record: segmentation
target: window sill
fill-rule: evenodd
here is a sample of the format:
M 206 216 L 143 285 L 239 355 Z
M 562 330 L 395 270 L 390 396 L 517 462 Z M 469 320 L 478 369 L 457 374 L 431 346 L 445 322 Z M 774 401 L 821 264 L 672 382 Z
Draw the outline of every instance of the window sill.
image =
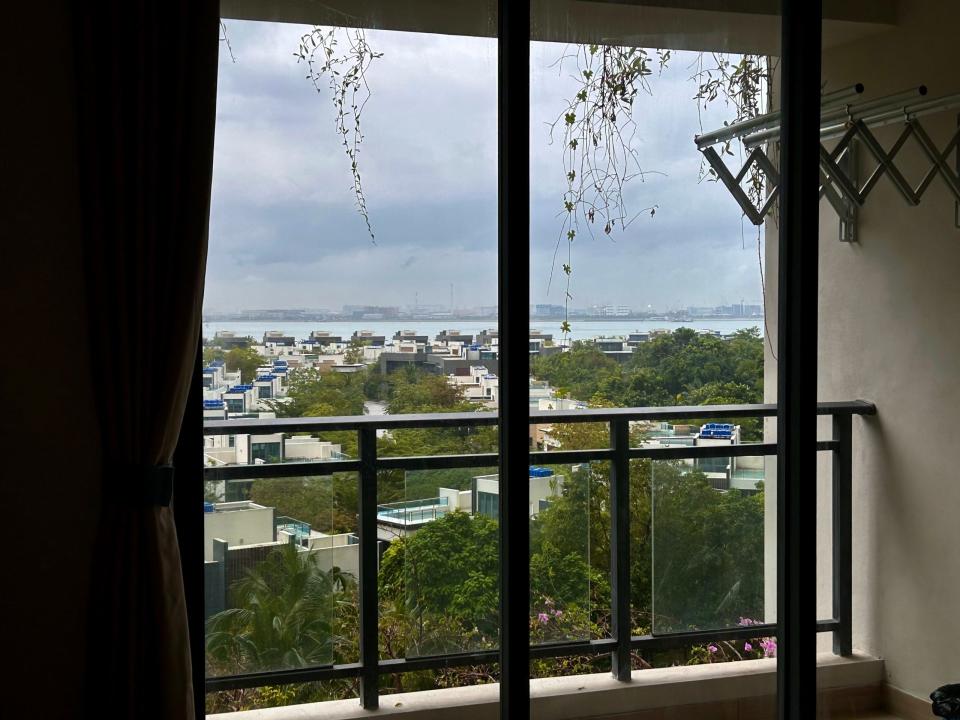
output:
M 531 680 L 532 714 L 539 720 L 575 720 L 581 718 L 602 718 L 631 714 L 633 720 L 661 720 L 663 709 L 683 705 L 691 717 L 759 720 L 776 716 L 773 701 L 776 685 L 776 660 L 764 659 L 747 661 L 635 671 L 629 683 L 617 682 L 608 673 Z M 495 720 L 498 716 L 498 683 L 478 686 L 435 690 L 381 696 L 381 708 L 375 711 L 362 710 L 355 699 L 210 715 L 210 720 L 359 720 L 389 716 L 402 720 Z M 844 658 L 822 653 L 818 658 L 818 690 L 837 712 L 861 712 L 877 708 L 883 677 L 883 661 L 863 654 Z

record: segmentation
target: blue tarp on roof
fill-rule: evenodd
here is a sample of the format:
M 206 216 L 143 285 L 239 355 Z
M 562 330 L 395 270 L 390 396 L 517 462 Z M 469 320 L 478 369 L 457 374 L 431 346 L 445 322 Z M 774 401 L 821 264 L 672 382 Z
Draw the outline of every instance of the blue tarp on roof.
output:
M 529 477 L 549 477 L 554 475 L 554 471 L 549 468 L 537 466 L 530 466 L 529 471 Z

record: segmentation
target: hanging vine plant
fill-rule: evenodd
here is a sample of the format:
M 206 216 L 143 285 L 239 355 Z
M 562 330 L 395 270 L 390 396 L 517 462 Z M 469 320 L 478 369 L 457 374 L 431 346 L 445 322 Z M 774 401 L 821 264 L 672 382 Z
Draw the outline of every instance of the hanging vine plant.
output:
M 608 237 L 627 229 L 639 216 L 655 217 L 658 204 L 630 211 L 624 193 L 628 182 L 662 172 L 643 168 L 635 142 L 640 128 L 635 116 L 638 95 L 654 95 L 650 80 L 665 69 L 671 59 L 671 50 L 609 45 L 589 44 L 574 46 L 554 64 L 562 71 L 571 66 L 576 91 L 549 127 L 549 143 L 560 142 L 565 180 L 558 234 L 548 282 L 548 292 L 553 283 L 562 247 L 566 241 L 565 259 L 558 265 L 564 276 L 564 317 L 561 326 L 565 344 L 569 338 L 574 243 L 584 228 L 592 238 L 599 232 Z M 295 57 L 307 65 L 307 78 L 318 93 L 329 93 L 336 113 L 335 127 L 350 166 L 355 206 L 364 222 L 372 244 L 377 244 L 360 173 L 360 152 L 363 141 L 362 114 L 372 94 L 366 75 L 373 62 L 384 55 L 371 47 L 362 28 L 316 26 L 302 36 Z M 691 79 L 698 85 L 694 98 L 699 112 L 719 99 L 733 109 L 732 123 L 759 115 L 771 84 L 772 66 L 766 56 L 698 53 Z M 748 195 L 759 205 L 766 193 L 766 178 L 755 164 L 746 178 Z M 232 60 L 236 63 L 225 24 L 221 23 L 222 37 Z M 701 164 L 701 179 L 717 180 L 713 170 Z M 734 154 L 730 140 L 722 147 L 725 154 Z
M 721 53 L 700 53 L 695 64 L 696 70 L 690 79 L 698 83 L 698 90 L 694 98 L 698 104 L 698 110 L 704 109 L 721 97 L 727 106 L 734 109 L 732 120 L 725 124 L 740 122 L 755 117 L 772 104 L 772 79 L 775 68 L 774 60 L 766 56 L 751 55 L 733 56 Z M 767 178 L 758 164 L 752 164 L 745 178 L 747 196 L 755 206 L 760 206 L 765 199 L 768 191 Z M 766 303 L 765 279 L 763 266 L 761 227 L 757 226 L 756 247 L 762 299 L 765 307 Z M 700 178 L 715 182 L 720 181 L 714 170 L 701 160 Z M 770 334 L 766 316 L 764 316 L 764 335 L 774 362 L 778 359 Z M 735 155 L 729 140 L 722 144 L 721 154 Z M 742 163 L 743 141 L 737 141 Z M 778 221 L 774 214 L 774 223 Z
M 364 137 L 362 129 L 362 114 L 372 94 L 365 74 L 374 60 L 381 58 L 383 54 L 372 49 L 362 28 L 328 27 L 316 26 L 302 36 L 295 57 L 306 63 L 308 70 L 307 76 L 318 93 L 329 92 L 336 112 L 335 128 L 350 164 L 353 193 L 357 211 L 363 219 L 371 241 L 375 245 L 376 241 L 368 210 L 360 172 L 360 151 Z
M 766 57 L 754 55 L 731 56 L 723 53 L 700 53 L 695 64 L 696 69 L 691 78 L 699 86 L 693 100 L 697 101 L 698 110 L 704 109 L 721 97 L 727 106 L 733 108 L 733 117 L 724 125 L 740 122 L 759 115 L 763 111 L 765 97 L 770 87 L 771 64 Z M 753 165 L 748 173 L 746 192 L 756 206 L 763 201 L 766 191 L 765 178 L 758 165 Z M 701 178 L 717 181 L 716 173 L 703 161 L 701 167 Z M 734 155 L 731 139 L 721 145 L 721 154 Z
M 557 63 L 561 71 L 572 62 L 576 92 L 549 127 L 551 145 L 560 134 L 566 184 L 560 213 L 561 225 L 556 242 L 548 287 L 552 284 L 561 247 L 566 241 L 566 261 L 559 266 L 564 275 L 564 319 L 560 326 L 566 342 L 570 332 L 569 309 L 573 268 L 573 244 L 583 228 L 594 238 L 596 226 L 608 237 L 617 230 L 624 230 L 641 214 L 655 215 L 657 205 L 650 206 L 633 213 L 628 209 L 624 194 L 626 184 L 637 177 L 642 182 L 649 173 L 664 174 L 643 169 L 634 142 L 639 127 L 634 118 L 635 103 L 639 93 L 653 94 L 648 79 L 653 73 L 651 63 L 656 62 L 662 70 L 670 58 L 670 51 L 656 51 L 656 60 L 645 48 L 590 45 L 575 46 L 574 51 L 560 58 Z
M 640 94 L 653 95 L 651 78 L 665 69 L 672 58 L 670 50 L 590 44 L 578 46 L 556 62 L 562 72 L 571 63 L 576 92 L 565 103 L 562 111 L 549 126 L 549 139 L 552 144 L 560 136 L 566 185 L 559 214 L 560 223 L 548 285 L 548 293 L 554 279 L 562 246 L 566 243 L 565 261 L 558 263 L 564 277 L 564 317 L 560 329 L 567 344 L 571 330 L 570 309 L 574 243 L 584 227 L 593 238 L 597 227 L 607 236 L 626 229 L 640 216 L 656 216 L 657 204 L 633 212 L 628 209 L 624 193 L 627 183 L 660 172 L 643 168 L 635 143 L 640 127 L 634 114 Z M 733 123 L 752 117 L 762 112 L 765 91 L 769 84 L 769 67 L 764 57 L 753 55 L 733 56 L 720 53 L 699 53 L 695 64 L 696 70 L 691 79 L 698 84 L 694 97 L 699 111 L 719 99 L 734 108 Z M 759 202 L 765 193 L 765 179 L 758 167 L 752 167 L 748 180 L 748 193 Z M 734 154 L 728 142 L 724 152 Z

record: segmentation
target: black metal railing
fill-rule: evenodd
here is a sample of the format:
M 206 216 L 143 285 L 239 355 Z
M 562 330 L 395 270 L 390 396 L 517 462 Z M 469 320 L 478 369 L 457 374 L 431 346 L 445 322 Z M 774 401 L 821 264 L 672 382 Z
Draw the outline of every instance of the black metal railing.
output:
M 360 617 L 359 662 L 255 672 L 206 678 L 206 691 L 360 677 L 362 705 L 369 709 L 377 708 L 379 676 L 383 674 L 446 668 L 498 662 L 498 649 L 410 658 L 380 659 L 378 631 L 377 476 L 382 470 L 433 470 L 457 468 L 485 468 L 498 465 L 497 453 L 431 456 L 384 457 L 377 454 L 377 430 L 489 426 L 497 424 L 497 413 L 491 412 L 229 420 L 205 421 L 204 435 L 251 433 L 355 431 L 358 435 L 359 458 L 332 461 L 205 467 L 203 473 L 206 481 L 244 480 L 354 472 L 359 474 L 359 611 Z M 620 680 L 630 680 L 632 650 L 662 650 L 716 641 L 744 639 L 777 635 L 777 624 L 758 624 L 741 627 L 636 636 L 631 635 L 630 567 L 629 460 L 639 458 L 658 460 L 776 456 L 777 444 L 768 442 L 715 446 L 671 447 L 630 447 L 629 423 L 633 421 L 775 417 L 776 404 L 590 409 L 567 411 L 530 411 L 530 424 L 608 422 L 610 447 L 585 450 L 531 451 L 530 464 L 565 464 L 598 461 L 610 461 L 611 563 L 611 634 L 605 638 L 530 646 L 531 659 L 611 652 L 613 675 Z M 818 415 L 832 417 L 832 437 L 818 442 L 816 450 L 832 452 L 833 617 L 817 621 L 817 632 L 832 632 L 834 653 L 848 656 L 852 651 L 851 631 L 852 513 L 852 416 L 876 414 L 875 405 L 861 400 L 818 403 Z

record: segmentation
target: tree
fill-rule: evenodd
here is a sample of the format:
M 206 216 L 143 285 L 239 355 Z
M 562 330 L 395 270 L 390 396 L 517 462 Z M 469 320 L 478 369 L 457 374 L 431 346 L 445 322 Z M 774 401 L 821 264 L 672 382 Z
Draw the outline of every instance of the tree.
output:
M 738 331 L 728 340 L 698 333 L 688 328 L 680 328 L 673 332 L 660 335 L 638 346 L 626 366 L 621 367 L 592 345 L 576 342 L 569 352 L 535 360 L 532 373 L 556 387 L 558 396 L 569 395 L 588 401 L 594 406 L 645 407 L 693 404 L 759 403 L 763 396 L 763 341 L 756 328 Z M 759 439 L 761 432 L 760 421 L 750 419 L 741 422 L 746 440 Z
M 592 405 L 607 405 L 625 407 L 654 407 L 674 404 L 676 398 L 671 395 L 664 386 L 664 382 L 653 368 L 641 367 L 626 373 L 620 372 L 606 376 L 599 380 L 595 394 L 590 398 Z
M 462 388 L 450 384 L 445 376 L 430 374 L 414 368 L 411 372 L 402 372 L 397 375 L 393 382 L 388 401 L 388 410 L 390 414 L 470 411 L 475 408 L 464 399 Z
M 545 380 L 558 389 L 577 399 L 588 400 L 596 394 L 598 388 L 607 378 L 619 375 L 620 369 L 616 362 L 605 355 L 593 344 L 575 340 L 569 351 L 535 359 L 532 369 L 534 376 Z
M 206 642 L 208 664 L 221 671 L 245 672 L 288 668 L 331 663 L 334 656 L 336 601 L 337 590 L 334 584 L 334 573 L 320 570 L 314 553 L 299 551 L 295 545 L 286 545 L 270 553 L 265 561 L 258 564 L 231 588 L 232 607 L 213 616 L 208 620 Z M 342 585 L 348 582 L 339 571 L 336 577 Z
M 701 471 L 682 462 L 639 459 L 630 461 L 631 604 L 635 631 L 648 632 L 653 621 L 652 611 L 657 608 L 659 624 L 676 629 L 725 627 L 742 617 L 763 616 L 763 492 L 714 491 Z M 588 558 L 590 570 L 600 578 L 610 577 L 610 470 L 608 462 L 591 462 L 557 471 L 567 476 L 561 492 L 538 517 L 531 535 L 531 547 L 562 557 L 573 555 Z M 604 423 L 573 423 L 555 426 L 553 434 L 564 450 L 609 447 L 609 431 Z M 601 622 L 610 605 L 608 590 L 598 583 L 591 594 L 594 622 Z M 643 433 L 634 429 L 630 444 L 639 444 Z
M 225 353 L 220 347 L 204 346 L 202 353 L 202 360 L 204 365 L 209 365 L 211 362 L 225 359 Z
M 291 372 L 287 392 L 288 401 L 283 403 L 276 402 L 272 404 L 280 417 L 306 417 L 352 415 L 362 415 L 364 410 L 364 386 L 363 379 L 359 373 L 347 373 L 323 372 L 314 368 L 303 368 Z
M 264 362 L 264 358 L 251 348 L 233 348 L 224 355 L 226 370 L 230 372 L 240 371 L 241 379 L 241 383 L 252 382 L 256 376 L 256 371 Z
M 654 630 L 661 632 L 735 626 L 742 617 L 762 617 L 764 605 L 763 558 L 764 518 L 763 493 L 746 493 L 736 490 L 716 492 L 701 473 L 689 471 L 677 464 L 660 462 L 654 470 L 652 486 L 653 528 L 653 590 Z
M 681 394 L 680 399 L 681 404 L 688 405 L 707 405 L 748 404 L 760 402 L 756 388 L 734 382 L 726 382 L 712 381 Z M 746 441 L 762 441 L 762 418 L 740 418 L 728 420 L 741 426 L 741 440 Z M 700 424 L 707 421 L 691 420 L 691 424 Z M 710 422 L 724 422 L 724 420 L 714 418 Z
M 700 334 L 688 328 L 679 328 L 671 333 L 665 333 L 639 345 L 627 368 L 628 373 L 648 368 L 657 377 L 666 393 L 674 397 L 708 383 L 738 383 L 753 389 L 757 400 L 762 396 L 763 378 L 763 342 L 756 328 L 738 331 L 729 341 L 712 335 Z
M 359 338 L 353 337 L 350 342 L 344 353 L 344 363 L 354 365 L 362 362 L 364 358 L 364 346 L 367 344 Z
M 392 543 L 381 561 L 382 592 L 384 599 L 405 607 L 414 625 L 413 647 L 405 649 L 408 654 L 428 654 L 466 649 L 495 642 L 498 630 L 498 528 L 496 522 L 485 517 L 455 511 L 425 525 L 413 535 Z
M 351 473 L 336 473 L 331 476 L 320 476 L 264 479 L 254 481 L 249 498 L 257 504 L 275 508 L 276 515 L 285 515 L 310 524 L 311 528 L 327 534 L 338 534 L 357 531 L 358 485 L 356 476 Z

